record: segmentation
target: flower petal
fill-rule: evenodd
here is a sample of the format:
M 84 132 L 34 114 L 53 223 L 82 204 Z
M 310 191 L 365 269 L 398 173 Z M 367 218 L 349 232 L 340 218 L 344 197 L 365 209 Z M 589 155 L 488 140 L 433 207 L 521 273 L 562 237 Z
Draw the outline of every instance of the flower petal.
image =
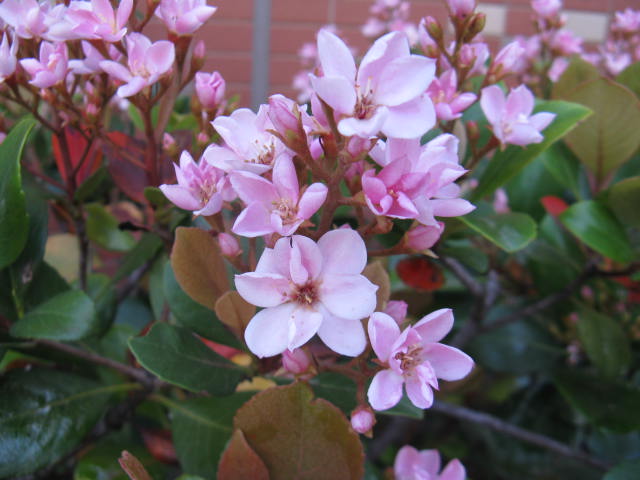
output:
M 379 372 L 375 375 L 370 385 L 367 393 L 369 402 L 373 409 L 378 410 L 385 410 L 393 407 L 399 402 L 402 397 L 402 386 L 404 381 L 402 376 L 388 369 Z
M 245 341 L 249 349 L 260 358 L 265 357 L 273 356 L 283 352 L 287 347 L 289 340 L 290 321 L 295 308 L 294 303 L 288 303 L 271 308 L 267 308 L 257 313 L 250 321 L 244 333 Z
M 492 125 L 499 124 L 504 114 L 506 101 L 505 96 L 500 87 L 496 85 L 482 88 L 480 101 L 481 107 L 486 117 Z
M 436 117 L 435 110 L 432 102 L 428 95 L 424 94 L 415 99 L 400 105 L 389 107 L 389 112 L 381 129 L 384 134 L 390 137 L 401 139 L 411 139 L 420 137 L 435 125 Z
M 263 204 L 255 202 L 248 205 L 238 216 L 232 228 L 232 232 L 242 236 L 252 238 L 268 234 L 274 231 L 270 221 L 270 214 Z
M 438 480 L 465 480 L 466 476 L 466 471 L 464 467 L 458 459 L 454 459 L 448 463 L 438 478 Z
M 247 302 L 260 307 L 273 307 L 281 304 L 287 301 L 290 289 L 289 280 L 282 275 L 265 273 L 250 272 L 235 276 L 235 283 L 237 291 Z
M 328 189 L 323 183 L 314 183 L 307 188 L 303 193 L 298 204 L 298 217 L 307 220 L 319 209 L 326 199 Z
M 434 343 L 425 346 L 423 351 L 426 359 L 428 360 L 435 372 L 437 377 L 449 381 L 454 381 L 459 380 L 467 376 L 474 366 L 474 362 L 468 355 L 456 348 L 438 343 Z
M 386 313 L 376 312 L 371 315 L 368 324 L 368 332 L 371 345 L 379 360 L 385 363 L 387 362 L 391 353 L 393 344 L 400 334 L 400 330 L 395 320 Z
M 330 77 L 326 76 L 320 78 L 310 75 L 311 84 L 318 97 L 320 98 L 335 110 L 336 113 L 343 114 L 352 114 L 356 103 L 356 93 L 354 87 L 346 78 L 336 76 Z
M 331 313 L 342 318 L 357 320 L 370 316 L 375 309 L 376 303 L 376 292 L 379 287 L 375 285 L 362 275 L 342 275 L 324 274 L 319 296 L 322 303 Z
M 334 34 L 325 29 L 319 31 L 317 39 L 318 52 L 318 56 L 323 72 L 325 76 L 339 76 L 349 80 L 353 83 L 356 75 L 356 65 L 352 53 L 343 41 Z
M 437 310 L 425 316 L 416 323 L 413 327 L 420 335 L 424 343 L 434 343 L 443 339 L 450 331 L 454 323 L 454 317 L 451 309 L 447 308 Z
M 411 55 L 406 57 L 396 59 L 385 66 L 380 76 L 378 86 L 374 94 L 375 103 L 391 106 L 396 106 L 412 100 L 424 93 L 433 79 L 435 72 L 435 60 L 417 55 Z
M 304 308 L 296 308 L 291 315 L 291 321 L 289 325 L 288 349 L 293 350 L 307 343 L 318 331 L 323 321 L 323 315 L 317 311 Z
M 339 354 L 351 356 L 356 356 L 363 352 L 366 345 L 366 338 L 363 325 L 359 320 L 352 320 L 336 317 L 320 305 L 319 310 L 323 316 L 322 324 L 318 330 L 318 334 L 322 341 L 331 349 Z
M 189 190 L 184 188 L 179 185 L 168 185 L 164 184 L 159 187 L 168 200 L 180 208 L 193 211 L 199 209 L 201 206 L 200 202 L 189 192 Z
M 427 383 L 420 380 L 418 375 L 407 379 L 405 385 L 407 394 L 411 402 L 416 406 L 423 409 L 430 408 L 433 403 L 433 390 Z
M 336 229 L 328 232 L 321 237 L 317 244 L 323 258 L 323 273 L 350 275 L 360 274 L 366 266 L 367 258 L 366 247 L 363 240 L 356 231 L 349 229 Z

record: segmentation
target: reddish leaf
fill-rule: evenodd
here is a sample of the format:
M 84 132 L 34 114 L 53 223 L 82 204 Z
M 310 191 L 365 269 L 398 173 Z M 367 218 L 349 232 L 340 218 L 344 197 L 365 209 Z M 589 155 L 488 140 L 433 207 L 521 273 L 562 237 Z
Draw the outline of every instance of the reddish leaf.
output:
M 66 127 L 63 132 L 69 149 L 69 162 L 72 168 L 76 169 L 82 160 L 84 152 L 87 146 L 87 142 L 80 132 L 70 127 Z M 75 174 L 75 181 L 79 185 L 98 169 L 102 163 L 102 153 L 97 147 L 97 143 L 93 142 L 88 152 L 84 161 Z M 58 136 L 52 135 L 52 141 L 53 153 L 56 164 L 62 178 L 66 179 L 70 173 L 67 170 L 63 155 L 62 150 Z
M 556 196 L 548 196 L 542 197 L 540 201 L 547 212 L 548 213 L 553 216 L 556 217 L 565 211 L 568 207 L 567 203 L 562 199 Z
M 109 139 L 119 148 L 115 148 L 110 144 L 105 142 L 103 146 L 108 158 L 108 170 L 117 187 L 125 193 L 128 197 L 137 202 L 142 203 L 146 202 L 143 193 L 144 188 L 148 185 L 146 173 L 142 167 L 133 163 L 120 152 L 120 149 L 124 150 L 131 156 L 137 159 L 142 165 L 144 162 L 144 149 L 131 137 L 121 132 L 110 132 L 108 135 Z
M 361 479 L 364 474 L 364 452 L 358 436 L 351 428 L 348 420 L 340 410 L 326 400 L 313 398 L 312 390 L 307 384 L 298 382 L 291 385 L 271 388 L 257 394 L 237 411 L 234 421 L 234 428 L 242 431 L 248 443 L 266 465 L 272 480 L 300 479 L 311 480 L 338 479 Z
M 257 480 L 269 480 L 269 473 L 264 463 L 247 442 L 241 430 L 236 430 L 233 435 L 229 443 L 220 460 L 217 476 L 217 480 L 244 480 L 248 479 Z
M 131 480 L 152 480 L 151 476 L 147 472 L 141 462 L 134 456 L 127 451 L 123 451 L 118 461 L 120 465 L 125 472 Z
M 212 236 L 205 231 L 198 228 L 179 227 L 175 233 L 175 241 L 171 256 L 171 264 L 177 281 L 183 290 L 194 300 L 214 311 L 217 300 L 221 295 L 229 290 L 229 285 L 224 260 Z
M 440 268 L 427 258 L 423 256 L 405 258 L 397 263 L 396 270 L 401 280 L 407 285 L 420 290 L 429 291 L 433 291 L 439 289 L 444 283 L 444 277 Z
M 640 303 L 640 282 L 632 280 L 629 276 L 619 276 L 612 279 L 619 284 L 627 288 L 628 298 L 629 303 Z
M 199 339 L 209 348 L 215 352 L 219 355 L 224 357 L 228 359 L 232 359 L 235 355 L 243 353 L 242 351 L 235 348 L 231 347 L 209 340 L 203 337 L 198 336 Z
M 141 432 L 144 444 L 153 457 L 159 461 L 165 463 L 177 463 L 177 457 L 173 443 L 170 430 L 147 429 Z

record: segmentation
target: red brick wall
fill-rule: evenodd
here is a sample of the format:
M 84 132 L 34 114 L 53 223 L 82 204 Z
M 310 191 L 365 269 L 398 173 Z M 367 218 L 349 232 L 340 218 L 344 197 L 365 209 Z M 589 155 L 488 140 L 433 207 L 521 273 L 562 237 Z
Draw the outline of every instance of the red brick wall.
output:
M 368 9 L 373 0 L 272 0 L 270 73 L 269 78 L 269 91 L 283 93 L 290 96 L 295 95 L 290 86 L 292 77 L 299 68 L 297 51 L 304 42 L 313 41 L 316 30 L 328 23 L 335 23 L 347 41 L 362 52 L 366 49 L 367 42 L 360 33 L 360 28 L 368 16 Z M 218 11 L 201 30 L 199 36 L 205 39 L 208 48 L 205 69 L 220 71 L 228 83 L 228 90 L 241 94 L 243 104 L 248 105 L 250 100 L 253 0 L 209 0 L 210 4 L 218 6 Z M 480 12 L 486 4 L 492 17 L 490 21 L 490 29 L 496 34 L 489 40 L 493 43 L 503 42 L 515 34 L 532 32 L 531 21 L 530 0 L 493 0 L 481 3 Z M 630 7 L 639 8 L 639 0 L 565 0 L 564 5 L 570 19 L 596 41 L 600 31 L 615 11 Z M 412 0 L 412 17 L 416 22 L 425 15 L 431 15 L 441 20 L 445 18 L 444 0 Z

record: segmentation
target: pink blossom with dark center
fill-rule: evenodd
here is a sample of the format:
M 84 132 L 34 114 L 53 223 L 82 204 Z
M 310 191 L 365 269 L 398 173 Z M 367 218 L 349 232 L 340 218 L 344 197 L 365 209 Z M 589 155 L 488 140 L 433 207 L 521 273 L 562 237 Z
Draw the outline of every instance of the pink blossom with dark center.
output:
M 403 447 L 399 450 L 394 463 L 394 470 L 395 480 L 464 480 L 466 477 L 466 470 L 459 460 L 455 459 L 449 462 L 440 473 L 441 464 L 440 453 L 436 450 L 425 450 L 419 451 L 408 445 Z
M 451 69 L 443 73 L 439 78 L 435 78 L 427 90 L 428 93 L 434 105 L 436 113 L 438 119 L 444 121 L 450 121 L 461 117 L 463 111 L 467 109 L 477 98 L 475 94 L 469 92 L 459 93 L 457 86 L 457 75 L 455 70 Z
M 43 41 L 40 46 L 39 59 L 31 58 L 20 60 L 20 64 L 31 77 L 30 84 L 40 88 L 46 88 L 51 87 L 63 81 L 67 75 L 68 69 L 68 51 L 65 43 L 58 43 L 54 44 L 49 42 Z

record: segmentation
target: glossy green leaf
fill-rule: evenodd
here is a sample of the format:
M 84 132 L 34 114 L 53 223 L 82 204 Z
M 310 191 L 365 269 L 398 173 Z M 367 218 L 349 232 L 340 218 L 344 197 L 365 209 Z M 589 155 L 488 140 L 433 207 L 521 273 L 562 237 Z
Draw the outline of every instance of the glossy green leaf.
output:
M 122 252 L 130 250 L 134 246 L 136 242 L 131 233 L 119 229 L 119 221 L 101 205 L 97 204 L 90 204 L 85 206 L 87 213 L 87 221 L 86 226 L 89 239 L 107 250 Z
M 298 382 L 291 385 L 271 388 L 257 394 L 239 409 L 234 420 L 234 428 L 242 431 L 248 443 L 267 466 L 271 480 L 302 478 L 309 480 L 331 479 L 360 480 L 364 473 L 364 452 L 358 436 L 351 428 L 348 420 L 339 409 L 323 399 L 314 399 L 312 390 L 308 385 Z
M 476 337 L 470 346 L 469 353 L 479 365 L 486 367 L 498 372 L 525 373 L 551 370 L 565 354 L 563 349 L 555 343 L 552 337 L 544 330 L 534 324 L 524 320 L 520 320 Z
M 70 290 L 70 286 L 62 276 L 52 266 L 45 262 L 41 262 L 34 273 L 34 277 L 28 286 L 24 299 L 25 310 L 29 311 L 33 309 L 61 293 Z
M 479 208 L 472 212 L 458 218 L 461 222 L 507 252 L 514 252 L 522 249 L 528 245 L 537 235 L 537 226 L 533 219 L 527 214 L 513 212 L 502 214 L 498 214 L 492 213 L 488 208 Z
M 606 377 L 614 377 L 623 373 L 631 362 L 631 351 L 629 341 L 619 322 L 609 316 L 597 312 L 586 306 L 582 306 L 579 310 L 579 320 L 577 325 L 579 338 L 585 351 L 590 359 Z
M 214 479 L 219 459 L 232 433 L 233 418 L 238 408 L 242 405 L 252 396 L 254 392 L 243 392 L 224 397 L 218 397 L 196 398 L 182 401 L 161 397 L 154 398 L 170 409 L 171 413 L 171 424 L 173 440 L 177 455 L 184 472 L 201 476 L 207 479 Z
M 556 99 L 565 99 L 580 85 L 586 82 L 600 78 L 601 74 L 595 66 L 580 57 L 576 55 L 571 60 L 568 66 L 554 85 L 552 95 Z
M 233 392 L 235 388 L 245 375 L 245 369 L 233 363 L 212 351 L 191 332 L 183 328 L 163 323 L 159 323 L 154 325 L 146 336 L 132 338 L 129 342 L 130 349 L 140 364 L 146 369 L 165 381 L 195 392 L 206 391 L 214 395 L 227 395 Z
M 18 123 L 9 133 L 0 146 L 0 269 L 10 264 L 16 259 L 23 249 L 27 240 L 29 225 L 24 192 L 22 188 L 21 179 L 20 159 L 28 136 L 36 122 L 31 118 L 25 118 Z
M 625 86 L 635 93 L 640 98 L 640 62 L 635 62 L 624 70 L 616 77 L 616 81 L 621 84 Z
M 0 385 L 0 435 L 2 447 L 0 451 L 0 477 L 4 478 L 31 473 L 46 466 L 73 450 L 91 429 L 103 414 L 110 396 L 117 392 L 131 390 L 136 385 L 126 384 L 104 386 L 80 376 L 55 370 L 38 368 L 28 371 L 13 371 L 2 378 Z
M 640 227 L 640 200 L 640 176 L 636 176 L 621 181 L 612 186 L 608 192 L 607 203 L 609 207 L 624 226 L 625 225 Z
M 478 186 L 472 195 L 472 201 L 491 194 L 519 172 L 527 165 L 558 140 L 563 137 L 570 131 L 575 128 L 578 123 L 590 115 L 590 110 L 580 104 L 561 101 L 542 101 L 536 107 L 534 112 L 550 112 L 555 113 L 556 117 L 550 125 L 543 131 L 544 139 L 541 143 L 530 145 L 526 147 L 510 146 L 503 151 L 497 151 L 480 178 Z
M 593 249 L 610 259 L 620 262 L 630 262 L 633 257 L 633 252 L 624 229 L 610 211 L 602 203 L 592 200 L 575 203 L 559 216 L 560 221 L 580 240 Z
M 136 244 L 135 247 L 125 254 L 121 261 L 118 269 L 112 279 L 114 284 L 131 274 L 132 272 L 141 267 L 147 262 L 153 259 L 161 249 L 163 245 L 162 240 L 156 235 L 149 233 L 145 233 Z
M 626 461 L 616 466 L 612 469 L 604 476 L 602 480 L 636 480 L 640 478 L 640 457 L 638 459 Z
M 557 182 L 572 192 L 573 196 L 580 197 L 580 163 L 573 153 L 564 142 L 557 142 L 548 149 L 543 152 L 540 156 L 541 161 Z
M 23 338 L 40 338 L 56 340 L 79 340 L 93 333 L 97 325 L 97 319 L 93 301 L 81 290 L 71 290 L 59 294 L 30 311 L 13 325 L 10 331 L 12 336 Z
M 164 270 L 163 283 L 164 295 L 169 305 L 171 311 L 178 323 L 213 341 L 238 348 L 241 348 L 241 344 L 233 334 L 219 321 L 214 312 L 194 300 L 185 293 L 176 280 L 169 262 L 166 263 Z
M 602 377 L 579 372 L 565 371 L 554 374 L 554 382 L 567 401 L 593 424 L 600 427 L 604 427 L 616 432 L 630 432 L 640 428 L 640 389 L 620 382 L 606 380 Z
M 640 103 L 635 95 L 626 88 L 612 81 L 602 78 L 585 83 L 568 95 L 567 99 L 582 104 L 593 110 L 594 115 L 581 124 L 572 132 L 567 135 L 566 142 L 585 166 L 592 172 L 598 185 L 602 184 L 608 175 L 629 159 L 634 152 L 640 147 L 640 137 L 637 133 L 640 129 Z

